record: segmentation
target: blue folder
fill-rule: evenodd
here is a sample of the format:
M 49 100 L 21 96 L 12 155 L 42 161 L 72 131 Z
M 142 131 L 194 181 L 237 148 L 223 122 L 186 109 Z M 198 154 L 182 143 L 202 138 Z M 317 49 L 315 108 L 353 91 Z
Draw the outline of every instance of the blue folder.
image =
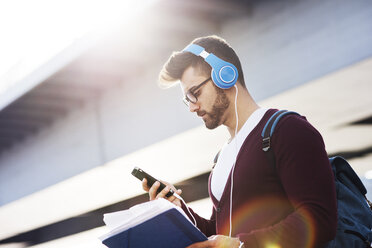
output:
M 142 223 L 114 235 L 102 241 L 103 244 L 110 248 L 184 248 L 193 243 L 207 240 L 207 237 L 198 229 L 176 209 L 170 209 Z

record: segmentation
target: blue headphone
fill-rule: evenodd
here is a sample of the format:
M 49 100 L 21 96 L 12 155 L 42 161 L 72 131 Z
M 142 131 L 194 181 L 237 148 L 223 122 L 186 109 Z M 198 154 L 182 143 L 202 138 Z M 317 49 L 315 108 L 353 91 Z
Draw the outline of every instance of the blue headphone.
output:
M 204 48 L 198 45 L 194 44 L 189 44 L 183 51 L 189 52 L 195 55 L 203 58 L 212 68 L 211 77 L 216 86 L 223 89 L 228 89 L 235 85 L 238 78 L 238 70 L 234 65 L 219 58 L 212 53 L 206 52 Z

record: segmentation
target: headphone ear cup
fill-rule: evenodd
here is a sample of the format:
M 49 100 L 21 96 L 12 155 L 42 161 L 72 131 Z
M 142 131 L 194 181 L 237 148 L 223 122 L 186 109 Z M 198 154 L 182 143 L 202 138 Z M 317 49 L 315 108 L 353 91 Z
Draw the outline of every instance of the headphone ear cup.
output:
M 211 76 L 216 86 L 223 89 L 228 89 L 232 87 L 236 82 L 238 78 L 238 72 L 235 66 L 234 65 L 219 58 L 213 54 L 211 52 L 205 60 L 212 68 Z
M 235 78 L 229 83 L 223 82 L 219 74 L 219 71 L 218 74 L 214 68 L 212 68 L 211 75 L 212 80 L 216 86 L 222 89 L 228 89 L 234 86 L 237 80 L 237 79 L 236 75 Z
M 232 64 L 228 62 L 223 60 L 211 53 L 206 52 L 204 48 L 198 45 L 194 44 L 190 44 L 183 50 L 191 53 L 197 56 L 201 56 L 212 68 L 211 77 L 213 81 L 216 86 L 222 89 L 228 89 L 235 85 L 238 78 L 238 71 L 236 67 Z
M 220 80 L 229 85 L 230 84 L 234 83 L 234 82 L 236 78 L 237 71 L 235 67 L 231 64 L 227 64 L 220 68 L 219 72 L 219 76 Z
M 227 89 L 226 86 L 224 86 L 223 82 L 222 82 L 214 69 L 212 67 L 211 76 L 212 80 L 216 86 L 223 89 Z

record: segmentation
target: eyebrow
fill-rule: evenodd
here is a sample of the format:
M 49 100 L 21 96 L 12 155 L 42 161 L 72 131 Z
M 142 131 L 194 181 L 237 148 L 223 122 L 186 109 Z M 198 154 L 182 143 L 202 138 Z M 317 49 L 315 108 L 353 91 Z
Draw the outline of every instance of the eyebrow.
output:
M 187 90 L 186 92 L 192 92 L 200 85 L 195 85 L 197 86 L 194 86 Z
M 197 88 L 198 85 L 194 85 L 196 86 L 193 86 L 190 88 L 184 91 L 184 93 L 186 93 L 191 92 L 191 94 L 193 90 L 194 92 L 195 88 Z
M 185 91 L 186 93 L 189 92 L 193 93 L 193 91 L 197 88 L 198 88 L 202 85 L 206 83 L 210 80 L 211 80 L 211 77 L 208 78 L 202 82 L 197 85 L 192 86 L 192 87 Z

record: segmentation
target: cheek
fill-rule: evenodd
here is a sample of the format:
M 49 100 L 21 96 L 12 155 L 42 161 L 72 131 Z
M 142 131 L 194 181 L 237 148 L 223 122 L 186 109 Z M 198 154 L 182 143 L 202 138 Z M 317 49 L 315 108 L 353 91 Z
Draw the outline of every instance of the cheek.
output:
M 211 108 L 213 105 L 215 101 L 217 96 L 216 92 L 213 85 L 207 85 L 210 87 L 206 87 L 202 93 L 198 98 L 202 104 L 203 105 L 207 108 Z
M 201 107 L 205 109 L 206 110 L 211 110 L 214 104 L 215 100 L 215 96 L 213 95 L 204 95 L 200 97 L 200 101 Z

